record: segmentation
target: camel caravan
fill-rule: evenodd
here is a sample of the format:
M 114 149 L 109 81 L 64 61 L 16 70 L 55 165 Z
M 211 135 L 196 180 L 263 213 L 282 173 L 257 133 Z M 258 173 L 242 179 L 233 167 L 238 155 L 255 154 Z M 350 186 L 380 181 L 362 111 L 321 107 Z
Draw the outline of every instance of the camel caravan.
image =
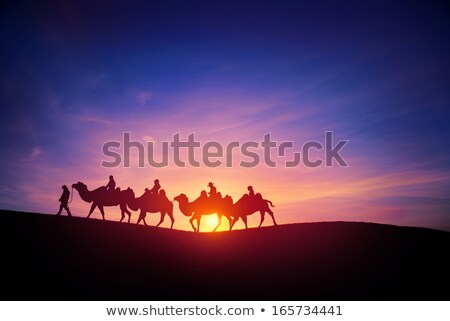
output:
M 167 214 L 170 219 L 172 229 L 175 221 L 173 213 L 173 202 L 177 202 L 182 214 L 190 218 L 189 222 L 195 232 L 199 232 L 202 215 L 217 215 L 218 222 L 214 232 L 221 226 L 223 216 L 228 219 L 230 232 L 240 218 L 248 229 L 247 216 L 259 212 L 261 217 L 259 227 L 263 224 L 266 213 L 270 215 L 275 226 L 277 225 L 273 211 L 269 208 L 274 206 L 271 201 L 264 199 L 260 193 L 255 193 L 252 186 L 248 186 L 248 193 L 244 194 L 235 204 L 228 194 L 224 198 L 211 181 L 208 185 L 210 192 L 203 190 L 198 198 L 191 202 L 185 194 L 180 194 L 171 201 L 167 197 L 164 189 L 162 189 L 158 179 L 154 180 L 154 185 L 152 189 L 146 189 L 142 195 L 136 198 L 134 191 L 130 188 L 123 190 L 117 188 L 113 176 L 110 176 L 108 184 L 91 191 L 83 182 L 73 183 L 72 188 L 78 192 L 82 200 L 92 204 L 87 217 L 88 219 L 97 207 L 105 221 L 104 207 L 119 206 L 121 211 L 121 223 L 128 214 L 128 223 L 130 223 L 131 211 L 139 211 L 138 225 L 141 221 L 147 226 L 146 217 L 147 213 L 160 213 L 160 220 L 156 227 L 163 223 Z M 64 208 L 71 215 L 68 209 L 69 191 L 66 185 L 60 199 L 60 208 L 58 216 Z

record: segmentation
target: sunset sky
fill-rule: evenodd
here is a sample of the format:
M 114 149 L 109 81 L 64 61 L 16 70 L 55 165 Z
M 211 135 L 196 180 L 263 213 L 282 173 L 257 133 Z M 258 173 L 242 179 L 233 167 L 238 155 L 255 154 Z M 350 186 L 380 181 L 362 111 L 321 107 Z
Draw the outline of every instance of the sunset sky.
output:
M 193 201 L 211 180 L 223 194 L 229 194 L 236 202 L 250 184 L 276 205 L 274 210 L 278 223 L 322 221 L 364 221 L 450 230 L 450 7 L 445 2 L 392 4 L 388 2 L 334 4 L 273 1 L 225 1 L 213 4 L 207 1 L 121 1 L 40 1 L 23 3 L 14 1 L 0 8 L 1 38 L 1 109 L 0 208 L 54 214 L 58 210 L 61 185 L 82 181 L 92 189 L 106 184 L 111 173 L 121 188 L 132 187 L 138 196 L 158 178 L 170 199 L 183 192 Z M 172 165 L 166 168 L 138 168 L 135 157 L 130 168 L 101 168 L 103 142 L 121 139 L 123 132 L 130 132 L 132 139 L 143 142 L 169 141 L 178 131 L 184 139 L 192 132 L 202 142 L 260 141 L 268 131 L 276 141 L 293 141 L 298 152 L 307 140 L 324 141 L 325 131 L 334 131 L 335 139 L 350 140 L 341 153 L 350 167 L 289 168 L 260 166 L 248 169 L 235 165 L 231 168 L 179 168 Z M 76 193 L 70 207 L 76 216 L 86 216 L 90 207 Z M 182 215 L 175 202 L 175 229 L 190 229 L 188 218 Z M 106 219 L 118 220 L 119 208 L 106 208 Z M 160 215 L 148 214 L 150 224 L 155 225 Z M 256 213 L 250 220 L 250 226 L 256 226 L 260 217 Z M 205 220 L 203 230 L 210 230 L 213 223 Z M 97 209 L 92 218 L 101 218 Z M 134 213 L 131 221 L 136 222 L 138 214 Z

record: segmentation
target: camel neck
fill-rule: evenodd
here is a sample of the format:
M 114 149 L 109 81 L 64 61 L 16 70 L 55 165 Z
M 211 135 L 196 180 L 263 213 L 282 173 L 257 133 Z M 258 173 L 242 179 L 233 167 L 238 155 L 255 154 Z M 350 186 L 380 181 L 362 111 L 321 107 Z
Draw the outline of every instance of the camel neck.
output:
M 88 187 L 81 187 L 83 188 L 79 188 L 78 191 L 79 194 L 82 199 L 87 202 L 91 202 L 92 201 L 90 196 L 91 192 L 86 188 Z
M 191 215 L 190 211 L 189 211 L 191 207 L 191 202 L 190 204 L 188 200 L 186 200 L 182 202 L 179 202 L 179 207 L 181 212 L 182 212 L 186 215 Z

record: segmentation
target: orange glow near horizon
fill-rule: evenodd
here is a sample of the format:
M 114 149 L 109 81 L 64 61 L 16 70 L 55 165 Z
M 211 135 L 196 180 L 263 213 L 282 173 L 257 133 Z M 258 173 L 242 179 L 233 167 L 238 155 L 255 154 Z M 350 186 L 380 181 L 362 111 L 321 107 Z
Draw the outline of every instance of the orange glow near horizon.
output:
M 248 184 L 275 204 L 274 213 L 278 224 L 284 224 L 317 221 L 367 221 L 379 223 L 445 228 L 444 206 L 432 219 L 424 214 L 435 210 L 434 204 L 420 204 L 420 210 L 414 202 L 427 197 L 445 197 L 442 186 L 446 186 L 450 180 L 449 172 L 430 169 L 417 170 L 417 164 L 412 163 L 386 169 L 385 162 L 370 155 L 361 155 L 349 146 L 343 153 L 350 167 L 307 168 L 303 166 L 288 169 L 281 165 L 273 169 L 262 164 L 254 168 L 239 168 L 241 157 L 237 155 L 231 168 L 221 166 L 217 168 L 199 167 L 177 167 L 172 164 L 162 168 L 145 167 L 140 169 L 136 150 L 131 151 L 131 167 L 103 168 L 99 165 L 104 158 L 100 150 L 106 141 L 122 141 L 122 133 L 132 130 L 131 139 L 142 142 L 151 141 L 157 146 L 163 141 L 169 141 L 175 132 L 180 132 L 182 140 L 186 140 L 188 134 L 194 132 L 199 142 L 218 141 L 224 146 L 231 141 L 260 141 L 269 128 L 277 128 L 272 137 L 277 142 L 295 140 L 295 147 L 307 140 L 321 140 L 327 127 L 316 128 L 307 122 L 304 126 L 294 129 L 296 134 L 280 125 L 290 121 L 292 115 L 288 113 L 271 118 L 260 118 L 253 122 L 243 120 L 268 111 L 277 103 L 269 99 L 252 101 L 244 99 L 240 102 L 209 93 L 204 97 L 188 97 L 178 103 L 185 108 L 152 120 L 158 123 L 158 127 L 148 129 L 148 119 L 132 117 L 101 122 L 94 126 L 86 126 L 92 119 L 70 119 L 71 133 L 79 133 L 79 128 L 85 128 L 82 138 L 75 135 L 67 138 L 77 140 L 77 159 L 61 167 L 53 166 L 44 152 L 26 164 L 33 177 L 21 186 L 21 193 L 27 196 L 27 205 L 16 204 L 10 208 L 46 213 L 56 213 L 61 184 L 70 185 L 78 181 L 84 182 L 90 190 L 106 185 L 109 175 L 113 175 L 118 187 L 124 189 L 131 187 L 137 197 L 143 194 L 144 190 L 153 186 L 153 180 L 158 178 L 170 201 L 181 193 L 187 194 L 189 201 L 194 201 L 203 190 L 209 191 L 207 185 L 211 180 L 223 196 L 230 195 L 235 202 L 246 192 Z M 91 205 L 81 200 L 75 191 L 70 208 L 75 216 L 86 217 Z M 178 203 L 174 202 L 175 229 L 193 231 L 188 218 L 179 211 Z M 216 214 L 202 217 L 201 232 L 212 231 L 217 219 Z M 121 210 L 117 207 L 106 207 L 106 220 L 119 221 Z M 147 213 L 147 222 L 154 226 L 159 222 L 160 214 Z M 249 227 L 259 226 L 260 214 L 256 213 L 249 217 Z M 227 218 L 223 218 L 219 231 L 229 229 Z M 313 113 L 315 108 L 306 108 L 300 118 Z M 203 113 L 201 118 L 192 117 L 192 109 Z M 132 212 L 131 222 L 136 223 L 139 212 Z M 344 133 L 337 135 L 337 139 L 353 138 Z M 266 216 L 264 226 L 273 225 L 270 217 Z M 240 220 L 233 228 L 238 229 L 244 228 L 244 224 Z M 96 209 L 91 217 L 100 218 L 100 210 Z M 170 224 L 167 216 L 161 227 L 167 228 Z M 161 160 L 161 154 L 156 149 L 155 160 Z M 225 107 L 229 113 L 222 113 Z M 182 160 L 188 159 L 182 154 Z
M 323 178 L 318 171 L 310 178 L 304 173 L 297 183 L 295 179 L 287 181 L 280 175 L 272 180 L 272 185 L 260 174 L 261 170 L 249 171 L 244 182 L 240 169 L 216 169 L 214 177 L 208 173 L 212 169 L 184 169 L 185 175 L 179 175 L 180 169 L 166 170 L 164 174 L 151 177 L 144 182 L 139 174 L 125 176 L 123 173 L 130 173 L 137 171 L 115 170 L 114 175 L 118 186 L 125 188 L 129 186 L 134 189 L 136 197 L 140 196 L 146 187 L 151 189 L 153 179 L 158 177 L 170 200 L 181 193 L 186 194 L 191 202 L 197 198 L 202 190 L 208 191 L 207 182 L 213 180 L 218 190 L 223 196 L 230 195 L 235 203 L 245 192 L 250 180 L 257 191 L 275 204 L 274 213 L 279 224 L 301 222 L 347 220 L 360 221 L 370 221 L 382 223 L 392 221 L 391 215 L 392 211 L 396 211 L 395 207 L 381 204 L 369 207 L 354 200 L 363 199 L 369 194 L 373 198 L 382 198 L 390 192 L 396 191 L 412 180 L 408 177 L 388 177 L 376 179 L 337 179 L 331 180 Z M 174 201 L 175 224 L 173 228 L 192 231 L 188 218 L 180 212 L 178 202 Z M 82 201 L 75 190 L 71 207 L 75 215 L 83 217 L 87 215 L 90 204 Z M 202 216 L 201 232 L 211 232 L 217 224 L 217 214 Z M 120 211 L 118 207 L 105 207 L 106 219 L 116 221 L 120 220 Z M 156 225 L 160 217 L 160 213 L 147 213 L 147 220 L 150 225 Z M 256 213 L 248 217 L 250 227 L 259 226 L 260 214 Z M 106 181 L 86 181 L 90 190 L 107 183 Z M 437 178 L 431 174 L 414 179 L 426 182 L 433 181 Z M 228 230 L 229 226 L 228 220 L 223 216 L 221 225 L 218 231 Z M 263 225 L 268 226 L 272 225 L 271 218 L 267 214 Z M 131 222 L 135 223 L 140 212 L 132 212 Z M 235 229 L 245 228 L 241 220 L 235 225 Z M 161 227 L 169 227 L 169 218 L 167 217 Z M 92 217 L 100 219 L 100 214 L 97 208 Z M 397 224 L 404 225 L 399 217 Z M 279 169 L 280 174 L 287 170 Z

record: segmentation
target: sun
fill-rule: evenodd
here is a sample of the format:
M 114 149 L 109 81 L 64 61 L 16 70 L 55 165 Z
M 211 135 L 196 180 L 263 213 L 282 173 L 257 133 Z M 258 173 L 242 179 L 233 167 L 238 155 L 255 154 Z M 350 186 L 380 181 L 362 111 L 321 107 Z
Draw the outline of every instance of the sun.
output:
M 217 226 L 218 221 L 217 214 L 212 214 L 210 215 L 206 215 L 202 216 L 201 221 L 200 231 L 205 232 L 212 232 L 215 227 Z M 222 224 L 225 223 L 222 218 Z

